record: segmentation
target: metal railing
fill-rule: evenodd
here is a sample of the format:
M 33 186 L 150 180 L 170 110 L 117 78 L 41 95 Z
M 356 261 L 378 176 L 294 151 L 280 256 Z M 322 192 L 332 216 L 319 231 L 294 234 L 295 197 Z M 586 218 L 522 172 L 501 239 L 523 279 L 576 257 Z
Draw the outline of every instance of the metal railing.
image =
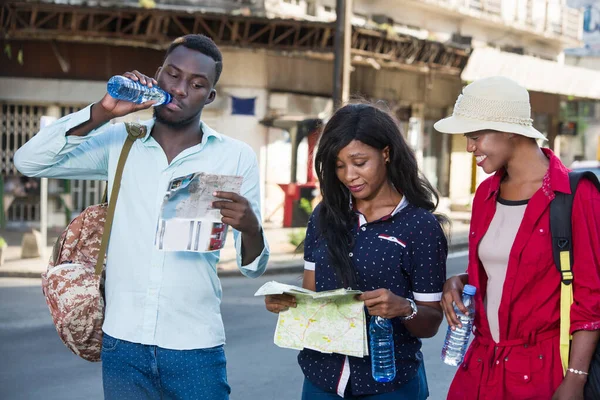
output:
M 545 7 L 546 9 L 545 15 L 538 15 L 534 19 L 533 10 L 533 0 L 522 0 L 515 6 L 513 1 L 510 9 L 503 7 L 503 0 L 414 0 L 421 2 L 438 5 L 443 8 L 470 15 L 474 12 L 478 12 L 483 15 L 501 17 L 507 25 L 517 24 L 536 33 L 544 35 L 548 34 L 562 36 L 569 39 L 581 40 L 582 28 L 582 13 L 578 10 L 562 5 L 559 0 L 547 0 Z M 547 12 L 552 9 L 551 13 Z
M 502 0 L 455 0 L 458 4 L 463 3 L 462 6 L 470 9 L 474 9 L 486 13 L 500 16 L 502 13 Z M 449 0 L 447 1 L 453 1 Z
M 560 28 L 560 32 L 554 32 L 561 34 L 570 38 L 580 40 L 581 38 L 582 29 L 583 21 L 581 11 L 565 7 L 562 7 L 562 24 Z

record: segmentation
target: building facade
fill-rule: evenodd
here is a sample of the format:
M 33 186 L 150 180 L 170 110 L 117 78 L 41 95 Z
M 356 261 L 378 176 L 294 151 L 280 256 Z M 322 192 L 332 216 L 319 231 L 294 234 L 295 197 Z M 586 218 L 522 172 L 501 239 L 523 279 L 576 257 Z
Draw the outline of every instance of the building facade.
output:
M 217 87 L 218 97 L 203 113 L 204 120 L 218 131 L 249 143 L 258 155 L 261 171 L 264 219 L 281 225 L 287 213 L 316 185 L 311 162 L 317 128 L 332 112 L 335 0 L 157 0 L 152 8 L 143 8 L 147 1 L 99 1 L 92 4 L 82 0 L 48 1 L 8 1 L 3 4 L 0 24 L 5 44 L 0 70 L 0 87 L 2 151 L 6 223 L 37 223 L 39 203 L 34 194 L 36 183 L 19 176 L 11 162 L 15 150 L 38 130 L 41 116 L 59 117 L 102 98 L 108 77 L 135 69 L 152 76 L 162 61 L 165 49 L 174 38 L 189 33 L 203 33 L 213 38 L 224 52 L 224 72 Z M 415 150 L 424 173 L 445 199 L 444 204 L 468 205 L 477 182 L 484 178 L 474 167 L 463 137 L 442 135 L 434 131 L 432 123 L 450 114 L 456 99 L 465 83 L 484 76 L 507 75 L 530 89 L 535 126 L 548 135 L 552 147 L 560 122 L 560 102 L 566 98 L 600 99 L 600 89 L 590 82 L 600 82 L 598 72 L 563 66 L 563 48 L 581 45 L 582 12 L 556 0 L 353 0 L 350 93 L 385 105 L 401 122 L 404 135 Z M 72 214 L 99 200 L 104 185 L 99 182 L 55 182 L 50 182 L 50 225 L 63 225 Z M 128 118 L 141 120 L 151 115 L 142 113 Z
M 259 156 L 264 197 L 263 214 L 267 220 L 282 223 L 287 200 L 312 187 L 316 187 L 309 154 L 314 145 L 315 121 L 323 121 L 332 113 L 333 43 L 335 26 L 331 21 L 331 9 L 316 3 L 265 0 L 252 2 L 224 1 L 156 1 L 156 7 L 149 9 L 139 7 L 137 2 L 100 1 L 91 6 L 81 1 L 57 4 L 51 1 L 8 2 L 3 5 L 2 26 L 7 48 L 0 72 L 0 101 L 2 105 L 2 135 L 5 139 L 3 173 L 6 182 L 11 181 L 3 197 L 9 222 L 36 224 L 38 202 L 34 194 L 10 193 L 25 180 L 14 169 L 11 158 L 15 150 L 39 129 L 41 116 L 58 117 L 102 98 L 108 77 L 135 69 L 152 76 L 162 61 L 165 49 L 174 38 L 192 32 L 210 35 L 223 51 L 225 69 L 217 88 L 219 98 L 202 113 L 205 121 L 217 130 L 250 144 Z M 431 178 L 439 176 L 432 158 L 421 151 L 425 121 L 441 117 L 452 104 L 460 87 L 460 73 L 469 57 L 465 49 L 393 31 L 368 16 L 355 23 L 352 33 L 352 91 L 368 99 L 385 100 L 388 108 L 403 121 L 407 135 L 425 162 L 433 164 Z M 101 183 L 72 182 L 68 183 L 51 182 L 51 225 L 59 225 L 87 205 L 97 201 L 103 187 Z M 436 135 L 438 156 L 443 157 L 448 140 Z M 17 203 L 34 211 L 23 217 L 14 213 Z M 143 114 L 128 116 L 133 119 L 149 117 Z

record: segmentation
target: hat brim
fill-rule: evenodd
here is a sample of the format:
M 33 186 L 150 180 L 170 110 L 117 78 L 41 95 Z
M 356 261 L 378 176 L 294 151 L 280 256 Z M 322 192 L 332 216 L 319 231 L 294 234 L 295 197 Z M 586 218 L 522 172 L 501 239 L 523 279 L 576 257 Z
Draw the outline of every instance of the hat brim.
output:
M 464 134 L 477 131 L 486 130 L 493 130 L 503 132 L 515 133 L 526 137 L 544 140 L 548 139 L 540 132 L 532 126 L 527 126 L 516 124 L 503 122 L 485 121 L 465 118 L 454 116 L 450 116 L 435 123 L 434 128 L 440 132 L 450 134 Z

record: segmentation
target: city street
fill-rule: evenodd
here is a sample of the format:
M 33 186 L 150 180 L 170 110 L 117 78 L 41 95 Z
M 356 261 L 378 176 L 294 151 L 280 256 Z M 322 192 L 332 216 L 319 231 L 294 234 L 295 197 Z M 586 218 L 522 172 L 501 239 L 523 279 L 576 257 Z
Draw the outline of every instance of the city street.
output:
M 71 354 L 58 339 L 41 292 L 39 279 L 0 278 L 0 399 L 6 400 L 21 399 L 67 400 L 84 399 L 102 399 L 101 374 L 101 365 L 86 362 Z M 300 285 L 300 275 L 271 275 L 254 280 L 240 277 L 222 278 L 223 294 L 222 311 L 227 334 L 228 379 L 232 389 L 231 400 L 299 400 L 303 377 L 296 361 L 296 351 L 278 348 L 273 343 L 273 334 L 277 317 L 265 310 L 262 298 L 253 298 L 253 294 L 265 281 L 274 280 L 286 283 Z M 431 399 L 438 400 L 444 398 L 454 370 L 440 361 L 439 355 L 446 328 L 445 322 L 436 337 L 424 341 L 424 351 Z M 466 265 L 466 256 L 462 253 L 451 256 L 448 265 L 448 276 L 463 271 Z

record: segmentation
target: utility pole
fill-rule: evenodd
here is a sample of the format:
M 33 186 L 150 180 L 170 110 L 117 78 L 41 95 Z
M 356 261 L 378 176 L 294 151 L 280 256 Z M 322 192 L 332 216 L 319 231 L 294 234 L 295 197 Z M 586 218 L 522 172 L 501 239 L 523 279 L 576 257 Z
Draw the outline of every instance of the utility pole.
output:
M 353 9 L 352 4 L 353 0 L 336 0 L 336 20 L 334 42 L 334 57 L 333 96 L 334 109 L 338 107 L 349 99 L 350 72 L 351 66 L 351 58 L 352 12 Z

